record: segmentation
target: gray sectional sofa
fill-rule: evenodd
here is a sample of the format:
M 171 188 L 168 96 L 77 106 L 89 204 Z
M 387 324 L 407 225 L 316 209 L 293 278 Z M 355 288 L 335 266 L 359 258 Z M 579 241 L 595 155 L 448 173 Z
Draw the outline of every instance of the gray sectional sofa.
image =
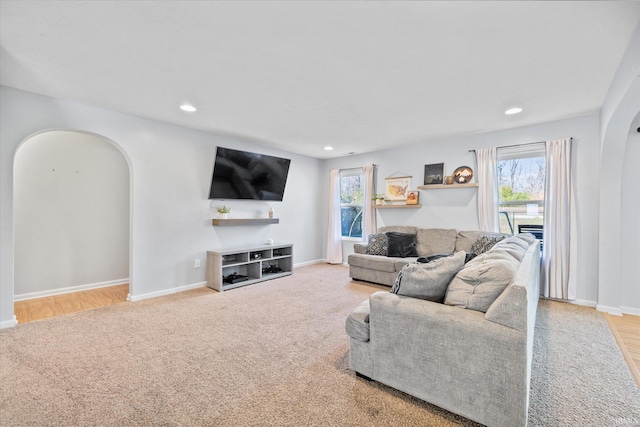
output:
M 419 269 L 418 264 L 410 264 L 392 290 L 396 292 L 375 292 L 349 315 L 346 321 L 346 331 L 350 338 L 349 365 L 357 374 L 380 382 L 484 425 L 510 427 L 527 425 L 534 329 L 539 292 L 540 257 L 539 242 L 530 235 L 519 235 L 502 240 L 485 253 L 464 264 L 445 287 L 447 292 L 441 302 L 402 295 L 402 287 L 412 269 Z M 365 277 L 371 281 L 389 282 L 388 276 L 397 275 L 389 264 L 382 260 L 365 266 L 359 255 L 352 267 L 356 277 Z M 445 266 L 459 261 L 461 256 L 444 258 L 442 264 L 429 267 L 427 277 Z M 465 249 L 472 238 L 456 233 L 455 249 Z M 502 280 L 501 286 L 494 286 Z
M 501 234 L 481 231 L 458 231 L 454 229 L 428 229 L 409 226 L 388 226 L 378 228 L 378 233 L 396 232 L 416 235 L 416 246 L 417 256 L 401 258 L 367 254 L 368 245 L 356 243 L 354 247 L 354 253 L 348 255 L 348 263 L 351 278 L 385 285 L 392 286 L 399 272 L 404 265 L 415 262 L 418 257 L 461 251 L 469 252 L 473 244 L 482 236 L 502 236 Z

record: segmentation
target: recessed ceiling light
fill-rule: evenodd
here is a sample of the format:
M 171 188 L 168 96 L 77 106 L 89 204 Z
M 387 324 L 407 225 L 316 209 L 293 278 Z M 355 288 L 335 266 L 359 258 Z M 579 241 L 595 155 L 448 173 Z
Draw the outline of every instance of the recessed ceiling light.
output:
M 517 114 L 523 111 L 523 109 L 519 107 L 514 107 L 505 111 L 505 114 L 508 115 L 512 115 Z
M 187 112 L 195 112 L 196 110 L 197 109 L 193 106 L 188 104 L 184 104 L 180 106 L 180 108 L 181 110 Z
M 330 151 L 334 149 L 332 146 L 325 146 L 324 149 L 326 151 Z

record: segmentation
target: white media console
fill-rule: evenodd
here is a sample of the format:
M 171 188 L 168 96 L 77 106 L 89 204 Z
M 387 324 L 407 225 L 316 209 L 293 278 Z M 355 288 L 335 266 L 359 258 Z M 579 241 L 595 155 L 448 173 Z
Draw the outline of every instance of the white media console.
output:
M 293 245 L 285 243 L 275 243 L 258 246 L 234 248 L 207 252 L 207 286 L 220 292 L 238 287 L 243 286 L 292 274 L 293 262 Z

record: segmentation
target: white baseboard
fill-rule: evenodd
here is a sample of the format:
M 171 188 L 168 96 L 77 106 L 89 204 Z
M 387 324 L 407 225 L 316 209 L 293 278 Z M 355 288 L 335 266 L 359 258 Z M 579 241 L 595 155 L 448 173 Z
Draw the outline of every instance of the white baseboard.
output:
M 598 305 L 597 304 L 595 301 L 583 300 L 570 300 L 566 302 L 568 302 L 572 304 L 583 306 L 585 306 L 594 308 Z
M 294 264 L 293 267 L 294 269 L 297 268 L 306 266 L 311 265 L 318 264 L 326 262 L 326 260 L 319 259 L 321 260 L 314 260 L 301 263 Z
M 15 327 L 18 323 L 16 316 L 14 315 L 12 320 L 11 320 L 0 322 L 0 329 Z
M 595 308 L 599 311 L 607 312 L 608 314 L 620 316 L 623 314 L 621 308 L 617 307 L 606 306 L 598 304 Z
M 168 289 L 164 290 L 147 293 L 146 294 L 134 295 L 129 294 L 127 297 L 127 301 L 133 302 L 168 295 L 177 293 L 193 289 L 204 287 L 207 285 L 206 281 Z
M 631 315 L 640 316 L 640 308 L 636 308 L 632 307 L 621 306 L 620 308 L 623 314 L 627 314 Z
M 76 292 L 96 289 L 129 283 L 129 278 L 120 279 L 107 281 L 75 286 L 55 289 L 24 294 L 14 295 L 14 301 L 21 301 L 52 296 Z

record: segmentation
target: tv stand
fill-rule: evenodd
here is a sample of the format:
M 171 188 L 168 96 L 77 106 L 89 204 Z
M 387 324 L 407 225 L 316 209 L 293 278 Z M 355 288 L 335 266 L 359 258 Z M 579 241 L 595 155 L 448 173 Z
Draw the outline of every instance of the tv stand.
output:
M 293 266 L 292 257 L 293 245 L 286 243 L 276 243 L 256 246 L 233 248 L 216 251 L 207 251 L 207 286 L 220 292 L 231 289 L 285 276 L 291 275 Z

